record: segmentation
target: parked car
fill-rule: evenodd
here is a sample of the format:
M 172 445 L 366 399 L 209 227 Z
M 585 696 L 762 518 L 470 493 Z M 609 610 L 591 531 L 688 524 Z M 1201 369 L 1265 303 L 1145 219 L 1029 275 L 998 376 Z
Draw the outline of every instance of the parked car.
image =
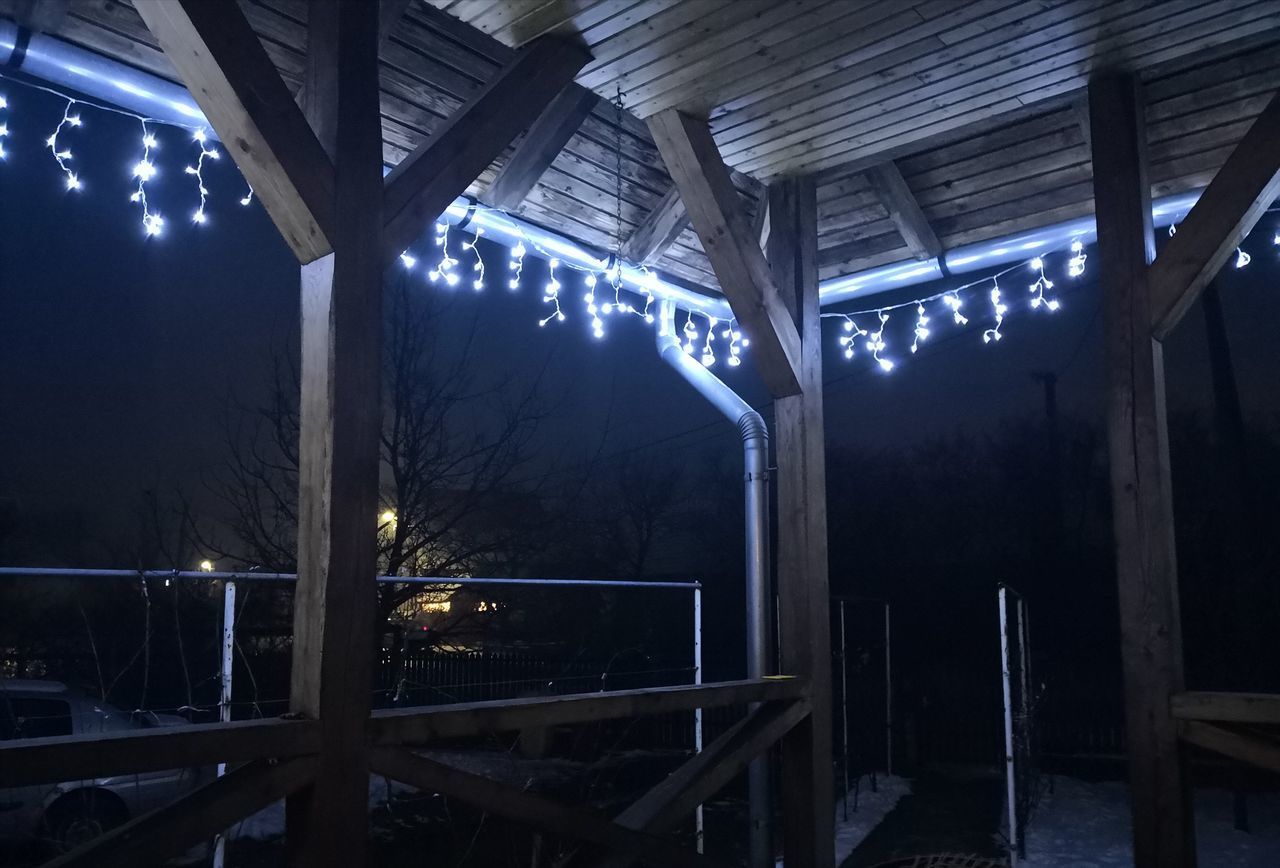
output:
M 174 800 L 210 778 L 210 769 L 188 768 L 0 789 L 0 839 L 44 839 L 60 852 L 69 850 L 140 814 Z M 187 720 L 179 716 L 146 712 L 127 713 L 57 681 L 0 679 L 0 740 L 95 734 L 188 724 Z

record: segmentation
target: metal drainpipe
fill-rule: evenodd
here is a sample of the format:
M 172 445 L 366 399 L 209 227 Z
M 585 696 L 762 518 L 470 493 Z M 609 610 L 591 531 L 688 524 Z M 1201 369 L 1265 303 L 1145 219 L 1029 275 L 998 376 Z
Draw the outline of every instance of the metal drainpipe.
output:
M 747 648 L 747 674 L 749 678 L 765 677 L 769 670 L 768 603 L 768 540 L 769 536 L 768 463 L 769 433 L 763 417 L 705 366 L 684 352 L 674 327 L 674 304 L 664 300 L 660 305 L 656 342 L 660 357 L 738 428 L 743 442 L 746 558 Z M 768 760 L 766 755 L 750 764 L 749 771 L 750 866 L 757 868 L 774 865 L 771 830 L 772 816 L 770 780 Z

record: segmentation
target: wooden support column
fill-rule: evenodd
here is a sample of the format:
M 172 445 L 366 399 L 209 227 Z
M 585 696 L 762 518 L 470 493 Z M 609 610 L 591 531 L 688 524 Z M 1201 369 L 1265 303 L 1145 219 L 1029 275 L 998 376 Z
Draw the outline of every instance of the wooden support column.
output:
M 1194 828 L 1185 763 L 1170 705 L 1171 697 L 1183 689 L 1183 668 L 1161 343 L 1153 339 L 1148 267 L 1154 252 L 1143 115 L 1136 78 L 1110 72 L 1094 78 L 1089 87 L 1091 126 L 1108 134 L 1093 137 L 1093 168 L 1101 284 L 1104 297 L 1106 364 L 1108 375 L 1108 440 L 1121 627 L 1121 644 L 1136 868 L 1192 868 L 1195 864 Z
M 916 199 L 897 166 L 892 160 L 869 168 L 865 174 L 873 190 L 888 213 L 907 246 L 915 257 L 922 260 L 940 256 L 943 251 L 941 243 L 927 220 Z
M 784 858 L 788 868 L 829 868 L 834 861 L 831 676 L 821 339 L 817 265 L 817 209 L 815 185 L 811 176 L 779 180 L 770 186 L 768 256 L 776 286 L 799 332 L 798 370 L 801 392 L 775 399 L 775 433 L 777 462 L 777 572 L 782 669 L 807 680 L 811 714 L 782 739 L 781 792 Z
M 302 266 L 302 336 L 299 467 L 298 579 L 295 592 L 291 692 L 291 711 L 321 721 L 321 755 L 315 783 L 287 800 L 288 849 L 294 865 L 360 867 L 366 860 L 368 765 L 364 736 L 370 705 L 374 642 L 377 496 L 379 451 L 382 300 L 382 182 L 377 53 L 378 18 L 361 4 L 312 2 L 309 9 L 307 119 L 334 164 L 332 253 Z

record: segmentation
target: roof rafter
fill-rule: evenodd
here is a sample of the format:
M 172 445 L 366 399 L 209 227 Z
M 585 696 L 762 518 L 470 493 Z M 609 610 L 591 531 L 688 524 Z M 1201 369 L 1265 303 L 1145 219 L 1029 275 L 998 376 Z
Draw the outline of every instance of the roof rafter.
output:
M 943 251 L 942 245 L 897 166 L 893 161 L 888 161 L 867 169 L 865 174 L 877 196 L 888 212 L 891 219 L 914 256 L 918 259 L 928 259 L 940 256 Z
M 493 207 L 511 211 L 522 202 L 593 110 L 599 98 L 591 91 L 576 85 L 570 85 L 555 98 L 538 117 L 488 187 L 480 196 L 481 200 Z

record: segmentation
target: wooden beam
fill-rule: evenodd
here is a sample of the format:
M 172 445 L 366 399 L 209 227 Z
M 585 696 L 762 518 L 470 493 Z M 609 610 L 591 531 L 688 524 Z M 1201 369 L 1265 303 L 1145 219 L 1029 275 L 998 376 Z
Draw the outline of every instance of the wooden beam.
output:
M 648 125 L 665 164 L 674 181 L 719 282 L 745 334 L 750 338 L 754 357 L 766 385 L 775 399 L 800 393 L 799 369 L 800 337 L 775 287 L 768 265 L 741 207 L 741 201 L 706 123 L 671 108 L 648 118 Z
M 1280 92 L 1276 93 L 1229 156 L 1151 267 L 1150 285 L 1153 335 L 1160 341 L 1170 333 L 1234 250 L 1280 194 Z
M 625 242 L 622 251 L 623 259 L 640 264 L 652 264 L 660 258 L 689 224 L 689 218 L 678 188 L 673 185 L 653 209 L 635 229 Z
M 742 704 L 795 699 L 802 695 L 803 687 L 796 678 L 771 678 L 679 686 L 456 704 L 414 709 L 388 709 L 375 711 L 368 725 L 370 742 L 374 744 L 421 744 L 434 740 L 475 734 L 512 731 L 533 726 L 543 727 Z
M 592 92 L 577 85 L 571 85 L 560 92 L 538 117 L 480 198 L 491 207 L 512 211 L 522 202 L 595 107 L 598 97 Z
M 563 805 L 546 798 L 419 756 L 403 748 L 379 747 L 371 753 L 371 768 L 376 773 L 414 786 L 428 792 L 437 792 L 478 807 L 489 813 L 575 840 L 582 840 L 634 855 L 655 866 L 687 866 L 691 868 L 704 868 L 717 863 L 665 839 L 621 826 L 588 811 Z
M 232 3 L 210 3 L 205 0 L 168 0 L 135 4 L 135 8 L 165 52 L 275 224 L 301 263 L 312 262 L 330 252 L 334 201 L 333 166 L 239 7 Z
M 793 317 L 801 340 L 798 358 L 801 393 L 774 401 L 777 448 L 778 547 L 777 574 L 782 667 L 806 679 L 812 713 L 783 739 L 780 786 L 784 858 L 789 868 L 831 868 L 834 858 L 832 755 L 831 677 L 821 333 L 817 265 L 817 202 L 813 177 L 785 179 L 770 186 L 768 259 L 789 318 Z
M 942 245 L 926 218 L 916 199 L 895 163 L 888 161 L 867 169 L 865 174 L 873 190 L 888 213 L 907 246 L 918 260 L 939 257 L 943 251 Z
M 414 0 L 379 0 L 378 17 L 378 44 L 380 49 L 411 5 Z M 295 102 L 306 112 L 315 110 L 311 103 L 314 84 L 305 79 L 295 95 Z M 307 73 L 312 75 L 312 68 L 308 65 Z M 315 47 L 308 43 L 308 51 Z
M 1256 724 L 1280 724 L 1280 694 L 1209 692 L 1185 692 L 1173 695 L 1170 705 L 1174 717 L 1183 720 L 1213 721 Z
M 274 764 L 261 760 L 239 767 L 201 787 L 184 797 L 133 819 L 65 855 L 44 864 L 44 868 L 132 868 L 141 865 L 159 865 L 231 826 L 238 820 L 257 812 L 309 783 L 318 771 L 319 758 L 309 757 Z
M 1183 755 L 1169 706 L 1170 697 L 1183 689 L 1183 670 L 1161 345 L 1152 339 L 1148 274 L 1154 248 L 1142 110 L 1137 80 L 1132 75 L 1114 73 L 1101 75 L 1090 83 L 1090 111 L 1094 130 L 1107 129 L 1107 136 L 1093 136 L 1093 180 L 1098 230 L 1099 270 L 1105 314 L 1109 457 L 1121 627 L 1121 642 L 1136 868 L 1193 868 L 1195 861 L 1193 820 Z
M 19 25 L 37 33 L 56 34 L 62 25 L 71 6 L 71 0 L 18 0 L 15 14 L 15 18 Z
M 299 465 L 298 579 L 295 587 L 290 710 L 321 722 L 321 760 L 315 783 L 289 798 L 286 811 L 287 845 L 293 864 L 361 868 L 366 860 L 368 773 L 363 731 L 369 714 L 375 635 L 376 518 L 379 473 L 382 299 L 382 145 L 379 106 L 378 21 L 361 3 L 310 3 L 308 19 L 308 121 L 334 163 L 332 253 L 301 268 L 301 375 Z
M 752 235 L 757 238 L 762 251 L 767 249 L 770 228 L 769 215 L 769 190 L 768 186 L 762 186 L 757 199 L 752 226 Z
M 1280 773 L 1280 741 L 1257 734 L 1239 731 L 1200 721 L 1184 721 L 1180 728 L 1181 737 L 1187 742 L 1210 751 L 1262 768 Z
M 673 830 L 692 813 L 695 807 L 706 802 L 746 768 L 753 759 L 769 748 L 809 714 L 808 701 L 768 703 L 753 710 L 616 817 L 615 822 L 622 826 L 654 834 L 664 834 Z M 610 860 L 609 865 L 626 864 Z
M 320 728 L 315 721 L 275 719 L 204 725 L 160 728 L 139 733 L 135 730 L 86 735 L 17 740 L 0 742 L 0 788 L 156 771 L 218 763 L 299 756 L 318 752 Z
M 476 93 L 446 123 L 395 168 L 386 178 L 383 262 L 389 265 L 471 182 L 503 152 L 511 141 L 537 118 L 591 58 L 586 49 L 558 37 L 548 36 L 539 38 L 516 53 L 485 87 Z

